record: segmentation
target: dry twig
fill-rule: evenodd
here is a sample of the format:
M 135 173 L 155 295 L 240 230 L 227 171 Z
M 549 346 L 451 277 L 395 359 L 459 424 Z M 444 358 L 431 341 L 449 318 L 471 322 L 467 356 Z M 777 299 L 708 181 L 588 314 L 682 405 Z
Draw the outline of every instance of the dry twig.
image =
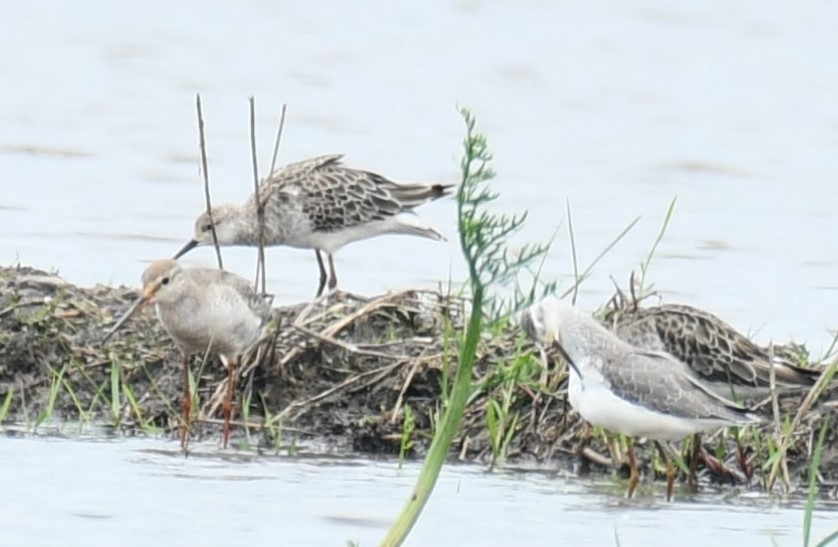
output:
M 202 110 L 202 103 L 200 93 L 196 94 L 196 106 L 197 110 L 202 171 L 204 182 L 204 189 L 207 215 L 210 223 L 212 239 L 217 258 L 218 268 L 223 270 L 223 264 L 214 221 L 212 217 L 212 212 L 208 166 L 206 146 L 204 122 Z

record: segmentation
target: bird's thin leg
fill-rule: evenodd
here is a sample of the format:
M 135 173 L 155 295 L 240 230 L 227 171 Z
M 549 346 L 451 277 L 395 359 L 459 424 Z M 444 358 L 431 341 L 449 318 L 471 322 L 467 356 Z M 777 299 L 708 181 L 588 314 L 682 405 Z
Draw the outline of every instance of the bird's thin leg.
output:
M 637 462 L 633 444 L 633 440 L 629 437 L 627 440 L 627 449 L 629 460 L 630 471 L 629 484 L 629 488 L 626 496 L 631 499 L 634 495 L 639 481 L 639 475 Z
M 261 284 L 260 289 L 262 296 L 266 295 L 266 270 L 265 249 L 263 244 L 260 244 L 258 252 L 257 277 L 257 282 L 259 277 L 261 274 Z
M 184 453 L 188 452 L 189 429 L 191 412 L 191 396 L 189 366 L 189 355 L 185 353 L 182 356 L 183 383 L 184 388 L 182 404 L 183 416 L 183 421 L 181 426 L 180 439 L 181 448 Z
M 728 474 L 729 472 L 723 463 L 714 456 L 710 454 L 702 448 L 700 448 L 700 455 L 703 461 L 706 468 L 712 472 L 718 474 Z
M 331 291 L 336 288 L 338 282 L 332 253 L 327 253 L 328 257 L 330 272 L 329 287 Z
M 236 383 L 236 377 L 238 357 L 234 357 L 229 359 L 227 363 L 228 373 L 228 378 L 226 394 L 223 406 L 224 423 L 223 438 L 223 448 L 226 448 L 228 445 L 230 429 L 230 423 L 233 411 L 234 391 L 234 387 Z
M 623 461 L 623 456 L 618 437 L 615 435 L 608 435 L 606 443 L 608 446 L 611 453 L 611 457 L 612 465 L 616 468 L 622 467 Z
M 745 455 L 739 435 L 737 434 L 735 437 L 737 452 L 737 462 L 744 475 L 748 479 L 752 478 L 753 473 L 753 469 L 748 465 L 746 456 Z
M 319 268 L 320 275 L 319 280 L 318 290 L 316 294 L 316 298 L 321 296 L 326 285 L 327 279 L 327 274 L 323 260 L 319 249 L 315 249 L 316 256 Z
M 655 445 L 666 465 L 666 476 L 667 480 L 666 493 L 666 501 L 670 502 L 673 501 L 674 483 L 677 473 L 673 463 L 671 459 L 660 442 L 655 441 Z
M 697 492 L 697 466 L 701 451 L 701 433 L 697 433 L 693 435 L 692 444 L 692 453 L 690 463 L 688 482 L 688 486 L 692 492 Z

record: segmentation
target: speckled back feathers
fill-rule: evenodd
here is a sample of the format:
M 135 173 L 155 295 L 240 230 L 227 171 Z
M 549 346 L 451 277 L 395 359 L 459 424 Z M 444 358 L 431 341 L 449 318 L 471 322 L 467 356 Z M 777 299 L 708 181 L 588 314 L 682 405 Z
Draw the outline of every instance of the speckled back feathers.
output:
M 673 304 L 666 304 L 654 307 L 625 310 L 608 315 L 604 321 L 620 338 L 637 347 L 649 350 L 665 351 L 687 364 L 705 380 L 720 383 L 730 383 L 734 386 L 764 387 L 768 385 L 770 358 L 768 351 L 756 344 L 714 315 L 690 306 Z M 813 384 L 818 375 L 817 371 L 800 367 L 775 355 L 775 373 L 778 386 L 807 386 Z
M 409 211 L 426 202 L 447 195 L 450 185 L 397 184 L 378 174 L 346 167 L 341 162 L 342 155 L 326 155 L 290 164 L 275 171 L 262 185 L 266 201 L 266 217 L 283 214 L 285 210 L 296 209 L 309 219 L 315 231 L 330 232 L 382 220 L 397 214 Z

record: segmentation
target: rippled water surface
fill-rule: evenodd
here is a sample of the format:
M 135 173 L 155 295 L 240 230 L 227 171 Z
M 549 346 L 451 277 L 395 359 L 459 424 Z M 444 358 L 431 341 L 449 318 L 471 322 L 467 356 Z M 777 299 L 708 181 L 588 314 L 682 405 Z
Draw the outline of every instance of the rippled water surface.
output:
M 523 240 L 547 239 L 562 221 L 570 201 L 582 265 L 587 264 L 637 215 L 642 221 L 602 263 L 586 286 L 582 304 L 596 308 L 611 291 L 610 274 L 622 281 L 650 249 L 669 200 L 679 197 L 677 212 L 649 276 L 670 298 L 709 308 L 763 341 L 807 340 L 815 352 L 826 347 L 838 300 L 834 216 L 838 200 L 838 123 L 837 4 L 813 1 L 712 1 L 691 5 L 653 0 L 637 2 L 384 2 L 164 2 L 112 3 L 88 7 L 59 2 L 11 2 L 3 7 L 0 103 L 0 259 L 57 268 L 71 281 L 136 284 L 146 261 L 171 254 L 186 240 L 202 203 L 194 103 L 196 91 L 204 97 L 215 200 L 241 202 L 252 190 L 246 97 L 257 97 L 261 169 L 266 171 L 281 103 L 290 105 L 280 160 L 289 161 L 323 153 L 345 152 L 349 164 L 374 170 L 401 181 L 456 181 L 463 127 L 454 104 L 472 107 L 495 152 L 502 208 L 531 212 Z M 351 245 L 337 255 L 343 289 L 371 293 L 465 276 L 456 241 L 453 202 L 441 200 L 421 210 L 450 240 L 445 244 L 397 235 Z M 271 287 L 280 303 L 310 299 L 317 282 L 312 252 L 279 248 L 268 251 Z M 572 272 L 565 221 L 546 268 L 548 276 L 566 278 Z M 228 252 L 228 267 L 251 276 L 256 253 L 247 249 Z M 202 249 L 189 256 L 189 263 L 213 264 L 212 250 Z
M 188 458 L 180 456 L 176 442 L 139 440 L 96 442 L 51 439 L 3 438 L 0 443 L 4 464 L 0 467 L 1 545 L 83 545 L 90 547 L 168 545 L 345 545 L 348 540 L 360 541 L 362 546 L 377 545 L 410 492 L 418 472 L 418 464 L 406 464 L 400 471 L 395 461 L 274 457 L 223 453 L 214 447 L 192 446 L 197 451 Z M 487 473 L 477 466 L 448 466 L 407 545 L 615 545 L 615 532 L 624 546 L 668 545 L 698 546 L 739 544 L 770 547 L 772 536 L 779 545 L 801 545 L 801 504 L 782 505 L 760 497 L 732 497 L 705 492 L 695 499 L 683 498 L 672 504 L 662 502 L 663 485 L 642 499 L 627 501 L 620 496 L 622 485 L 569 479 L 545 472 Z M 836 527 L 837 510 L 826 508 L 815 513 L 812 537 L 820 539 Z

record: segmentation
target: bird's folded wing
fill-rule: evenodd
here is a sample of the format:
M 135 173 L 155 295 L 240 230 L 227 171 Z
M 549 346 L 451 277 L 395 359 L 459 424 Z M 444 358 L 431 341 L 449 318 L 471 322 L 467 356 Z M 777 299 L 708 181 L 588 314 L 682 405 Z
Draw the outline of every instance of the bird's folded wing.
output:
M 616 364 L 602 367 L 602 375 L 616 395 L 628 401 L 658 412 L 689 419 L 731 419 L 734 413 L 744 411 L 741 407 L 714 394 L 699 381 L 686 365 L 665 352 L 652 352 L 637 350 L 628 353 Z

